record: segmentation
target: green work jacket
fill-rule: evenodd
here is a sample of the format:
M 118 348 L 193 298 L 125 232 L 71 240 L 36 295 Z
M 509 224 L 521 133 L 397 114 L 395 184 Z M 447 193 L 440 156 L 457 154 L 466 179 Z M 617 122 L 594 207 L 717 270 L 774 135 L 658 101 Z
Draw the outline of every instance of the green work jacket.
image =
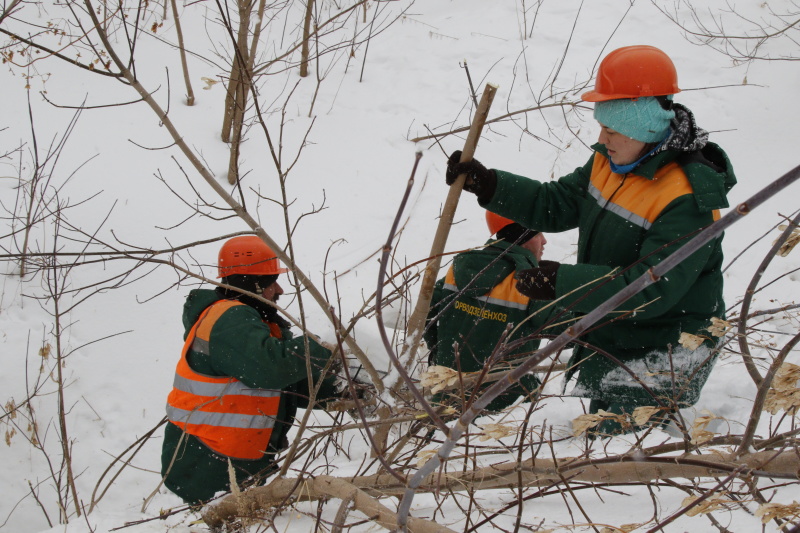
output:
M 257 310 L 247 305 L 238 305 L 226 310 L 214 325 L 210 333 L 208 354 L 192 351 L 187 356 L 190 367 L 197 372 L 211 376 L 232 376 L 247 386 L 264 389 L 278 389 L 282 391 L 279 409 L 267 452 L 262 459 L 254 460 L 230 459 L 240 485 L 251 477 L 250 482 L 257 482 L 270 474 L 275 469 L 274 456 L 288 445 L 287 436 L 298 408 L 308 407 L 309 385 L 307 377 L 304 337 L 294 338 L 286 322 L 281 320 L 281 338 L 273 337 L 268 323 L 263 322 Z M 228 458 L 217 454 L 194 436 L 185 433 L 177 426 L 167 422 L 162 450 L 162 470 L 165 486 L 188 503 L 195 504 L 208 500 L 220 491 L 229 491 Z M 197 289 L 191 291 L 184 304 L 183 321 L 185 338 L 203 311 L 221 298 L 215 290 Z M 320 378 L 321 371 L 330 357 L 330 352 L 309 338 L 312 375 L 315 382 Z M 335 393 L 334 383 L 326 378 L 317 396 L 317 400 L 332 397 Z
M 487 360 L 495 350 L 504 334 L 508 333 L 507 342 L 523 338 L 539 331 L 549 314 L 541 302 L 534 302 L 516 290 L 515 273 L 519 270 L 537 267 L 537 262 L 533 254 L 525 248 L 500 240 L 488 240 L 484 247 L 459 254 L 455 258 L 445 278 L 438 280 L 435 286 L 424 339 L 430 350 L 429 364 L 445 366 L 467 372 L 481 371 Z M 488 410 L 499 410 L 513 403 L 520 395 L 527 396 L 536 391 L 541 383 L 533 374 L 526 376 L 515 386 L 489 404 Z M 540 340 L 534 339 L 525 343 L 503 358 L 490 364 L 492 370 L 507 369 L 509 360 L 532 354 L 539 348 Z
M 726 153 L 714 143 L 707 143 L 702 149 L 691 152 L 668 150 L 658 153 L 626 175 L 613 173 L 603 144 L 593 146 L 595 153 L 583 167 L 553 182 L 540 182 L 496 169 L 497 187 L 491 200 L 482 206 L 532 229 L 552 233 L 578 228 L 577 264 L 562 264 L 557 273 L 556 293 L 561 305 L 579 314 L 588 313 L 677 250 L 695 234 L 718 218 L 720 209 L 728 207 L 726 193 L 737 182 Z M 713 363 L 709 349 L 719 341 L 705 332 L 711 317 L 723 317 L 722 235 L 709 242 L 660 279 L 620 306 L 580 339 L 624 361 L 656 396 L 684 404 L 694 403 Z M 573 394 L 597 399 L 630 401 L 655 404 L 652 397 L 630 374 L 592 350 L 578 348 L 573 356 L 573 363 L 580 362 L 578 384 Z M 685 350 L 677 343 L 682 332 L 706 336 L 705 349 Z

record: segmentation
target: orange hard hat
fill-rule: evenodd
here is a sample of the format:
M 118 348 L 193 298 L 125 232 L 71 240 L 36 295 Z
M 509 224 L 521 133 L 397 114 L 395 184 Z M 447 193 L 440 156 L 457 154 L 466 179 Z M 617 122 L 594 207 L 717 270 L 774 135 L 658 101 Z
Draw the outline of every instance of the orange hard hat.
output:
M 225 277 L 236 274 L 263 275 L 274 275 L 287 272 L 287 268 L 281 268 L 278 258 L 271 248 L 255 235 L 235 237 L 225 242 L 219 251 L 218 262 L 218 277 Z
M 514 223 L 513 221 L 509 219 L 487 210 L 485 213 L 486 221 L 491 234 L 495 234 L 508 225 Z
M 619 48 L 613 51 L 604 58 L 599 67 L 595 84 L 595 89 L 582 95 L 582 101 L 596 102 L 619 99 L 632 99 L 643 97 L 671 95 L 680 92 L 677 82 L 677 72 L 671 59 L 660 49 L 646 45 L 637 45 Z

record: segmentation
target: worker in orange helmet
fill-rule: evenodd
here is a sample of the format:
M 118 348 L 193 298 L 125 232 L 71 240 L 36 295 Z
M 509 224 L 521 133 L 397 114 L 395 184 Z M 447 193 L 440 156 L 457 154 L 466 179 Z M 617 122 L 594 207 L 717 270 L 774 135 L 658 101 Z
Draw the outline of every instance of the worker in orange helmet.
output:
M 257 484 L 274 471 L 276 455 L 288 446 L 287 436 L 297 409 L 307 407 L 310 388 L 315 385 L 307 380 L 307 362 L 314 382 L 324 378 L 317 399 L 336 395 L 334 378 L 322 372 L 329 367 L 330 351 L 311 338 L 294 337 L 286 320 L 279 316 L 274 305 L 283 293 L 277 277 L 288 270 L 281 267 L 275 254 L 258 236 L 232 237 L 219 250 L 218 274 L 224 287 L 191 290 L 184 305 L 183 318 L 185 343 L 176 369 L 173 386 L 167 401 L 167 422 L 162 451 L 162 473 L 165 486 L 189 504 L 200 504 L 213 498 L 216 493 L 230 491 L 228 464 L 232 466 L 239 487 Z
M 518 272 L 518 291 L 540 301 L 556 300 L 580 315 L 590 312 L 679 249 L 693 235 L 719 218 L 719 210 L 728 207 L 727 193 L 737 181 L 727 154 L 697 125 L 694 114 L 685 106 L 674 102 L 672 96 L 680 92 L 676 68 L 666 52 L 649 45 L 633 45 L 611 51 L 600 64 L 594 89 L 581 96 L 584 101 L 594 103 L 594 117 L 599 125 L 599 137 L 586 164 L 556 181 L 539 181 L 487 167 L 475 160 L 461 163 L 458 151 L 450 156 L 445 182 L 452 184 L 460 174 L 467 174 L 464 190 L 476 194 L 480 205 L 533 229 L 550 232 L 578 229 L 577 264 L 549 264 Z M 706 333 L 712 318 L 724 318 L 722 235 L 700 249 L 652 285 L 645 288 L 580 338 L 587 343 L 575 349 L 567 379 L 577 371 L 577 383 L 571 394 L 590 399 L 589 411 L 613 414 L 595 429 L 594 435 L 610 435 L 643 429 L 631 423 L 633 410 L 644 405 L 658 408 L 661 423 L 679 408 L 694 405 L 715 361 L 720 339 Z M 701 347 L 691 348 L 679 344 L 683 333 L 706 338 Z
M 508 219 L 487 210 L 486 219 L 490 234 L 495 235 L 481 247 L 457 254 L 446 275 L 435 284 L 424 338 L 430 351 L 429 365 L 445 366 L 464 372 L 478 372 L 488 364 L 490 370 L 508 370 L 514 359 L 534 353 L 539 348 L 540 339 L 532 339 L 500 358 L 496 358 L 496 350 L 501 339 L 515 327 L 512 334 L 505 337 L 508 343 L 538 332 L 550 315 L 550 310 L 543 310 L 542 304 L 516 290 L 515 274 L 519 271 L 539 266 L 547 239 L 542 233 L 527 229 Z M 531 400 L 537 394 L 541 383 L 535 375 L 529 373 L 515 386 L 486 406 L 489 411 L 498 411 L 512 404 L 521 396 Z M 447 395 L 439 395 L 434 399 L 438 402 L 447 402 Z M 452 396 L 456 399 L 461 398 L 461 391 L 454 391 Z

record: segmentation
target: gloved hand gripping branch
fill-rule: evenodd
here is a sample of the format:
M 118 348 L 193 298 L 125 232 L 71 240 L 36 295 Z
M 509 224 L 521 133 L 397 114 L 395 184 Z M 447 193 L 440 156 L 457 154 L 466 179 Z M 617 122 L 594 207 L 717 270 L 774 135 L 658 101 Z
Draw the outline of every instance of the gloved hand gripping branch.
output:
M 447 163 L 446 178 L 446 183 L 451 186 L 456 180 L 459 175 L 466 174 L 466 179 L 463 188 L 466 191 L 475 194 L 481 204 L 488 203 L 492 198 L 496 189 L 497 181 L 497 177 L 494 170 L 485 168 L 478 160 L 474 159 L 468 162 L 459 163 L 462 154 L 462 150 L 456 150 L 450 156 Z
M 517 289 L 521 293 L 535 300 L 552 300 L 556 298 L 556 283 L 557 273 L 560 266 L 559 262 L 543 260 L 539 263 L 539 267 L 535 268 L 518 271 L 516 276 L 517 280 Z

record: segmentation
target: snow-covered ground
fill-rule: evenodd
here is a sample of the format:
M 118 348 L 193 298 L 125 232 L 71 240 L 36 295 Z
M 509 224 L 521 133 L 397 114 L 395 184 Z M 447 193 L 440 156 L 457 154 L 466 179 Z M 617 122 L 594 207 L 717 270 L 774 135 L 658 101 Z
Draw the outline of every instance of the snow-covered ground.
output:
M 357 313 L 377 286 L 378 259 L 419 150 L 423 154 L 395 254 L 398 268 L 426 258 L 447 190 L 444 181 L 445 154 L 462 147 L 464 134 L 414 143 L 410 139 L 469 125 L 471 107 L 465 63 L 478 93 L 488 81 L 499 86 L 490 118 L 542 104 L 576 101 L 604 54 L 622 45 L 649 44 L 665 49 L 677 66 L 682 93 L 675 98 L 693 110 L 698 121 L 729 154 L 740 182 L 728 197 L 734 206 L 797 164 L 800 70 L 791 60 L 735 62 L 719 51 L 692 43 L 654 4 L 671 10 L 673 2 L 576 1 L 401 0 L 368 4 L 367 22 L 350 20 L 346 36 L 370 26 L 386 28 L 366 44 L 327 55 L 309 77 L 301 80 L 295 68 L 263 78 L 260 93 L 276 149 L 280 138 L 282 169 L 290 167 L 305 137 L 307 142 L 285 181 L 297 264 L 326 294 L 346 320 Z M 19 263 L 5 257 L 0 295 L 0 399 L 4 403 L 0 514 L 0 530 L 15 533 L 109 531 L 180 505 L 180 499 L 161 488 L 143 512 L 142 503 L 159 485 L 161 430 L 156 431 L 117 478 L 104 472 L 109 463 L 160 421 L 182 340 L 181 310 L 184 296 L 195 283 L 169 267 L 146 262 L 124 278 L 113 279 L 135 265 L 132 258 L 76 264 L 64 278 L 19 277 Z M 26 69 L 2 65 L 3 104 L 0 125 L 0 161 L 0 199 L 7 224 L 1 242 L 3 255 L 21 249 L 26 202 L 19 181 L 31 179 L 32 119 L 40 158 L 72 128 L 44 193 L 64 208 L 65 224 L 55 240 L 53 217 L 33 230 L 29 250 L 79 252 L 89 235 L 119 250 L 166 249 L 249 229 L 239 220 L 192 216 L 197 202 L 224 206 L 173 145 L 164 127 L 145 103 L 107 107 L 139 99 L 130 86 L 48 59 Z M 211 3 L 188 3 L 182 18 L 197 104 L 186 107 L 178 53 L 160 40 L 175 41 L 172 17 L 139 41 L 137 75 L 220 182 L 227 185 L 228 149 L 219 138 L 225 87 L 201 81 L 227 75 L 225 62 L 214 54 L 224 40 Z M 559 177 L 585 162 L 598 132 L 589 107 L 557 106 L 487 125 L 475 156 L 485 164 L 543 180 Z M 726 299 L 732 313 L 775 236 L 774 226 L 797 209 L 799 185 L 794 185 L 734 226 L 725 237 L 726 269 Z M 51 474 L 61 460 L 53 359 L 56 352 L 53 299 L 40 299 L 63 286 L 68 290 L 58 302 L 69 441 L 78 494 L 87 511 L 94 491 L 108 490 L 92 513 L 61 526 Z M 241 161 L 247 208 L 279 243 L 287 242 L 282 211 L 272 200 L 281 196 L 278 177 L 262 128 L 249 127 Z M 715 431 L 741 433 L 756 390 L 739 359 L 729 354 L 718 363 L 696 407 L 727 419 Z M 614 493 L 582 491 L 579 499 L 593 522 L 618 526 L 649 521 L 653 513 L 649 488 L 641 486 Z M 789 10 L 791 2 L 766 2 L 737 6 L 743 17 L 728 12 L 729 1 L 692 1 L 706 21 L 715 13 L 731 35 L 754 31 L 751 21 L 772 20 L 772 11 Z M 770 264 L 764 280 L 781 279 L 756 295 L 753 309 L 774 308 L 797 299 L 800 256 L 797 251 Z M 572 501 L 555 495 L 526 504 L 523 523 L 583 531 L 586 521 Z M 446 249 L 451 252 L 479 244 L 488 238 L 482 210 L 470 195 L 462 197 Z M 584 412 L 579 398 L 550 398 L 531 420 L 566 438 L 572 419 Z M 160 257 L 213 278 L 219 241 Z M 452 499 L 437 511 L 434 496 L 418 495 L 411 512 L 460 530 L 464 515 Z M 205 531 L 196 514 L 183 513 L 129 527 L 136 533 Z M 357 339 L 382 370 L 389 367 L 374 320 L 360 321 Z M 316 502 L 276 518 L 280 531 L 313 531 Z M 351 456 L 335 458 L 336 475 L 356 472 L 368 447 L 358 432 L 349 435 Z M 546 258 L 573 263 L 576 234 L 548 235 Z M 750 510 L 733 509 L 714 516 L 732 531 L 755 531 L 761 525 Z M 280 47 L 296 35 L 303 6 L 292 6 L 291 24 L 272 29 L 263 36 Z M 788 319 L 763 326 L 766 341 L 782 345 L 799 327 Z M 324 310 L 305 299 L 309 329 L 333 341 Z M 488 491 L 476 497 L 485 507 L 498 509 L 517 497 L 509 491 Z M 761 50 L 775 58 L 799 55 L 795 42 L 775 39 Z M 683 517 L 664 529 L 668 531 L 708 530 L 711 525 L 704 517 Z M 657 489 L 659 506 L 677 510 L 686 493 Z M 25 7 L 19 16 L 46 25 L 54 9 Z M 568 438 L 556 447 L 562 457 L 581 453 L 583 440 Z M 38 426 L 28 426 L 26 400 L 37 386 L 42 391 L 32 403 Z M 511 530 L 517 515 L 514 509 L 496 525 Z M 609 451 L 627 450 L 629 438 L 610 441 Z M 48 456 L 33 448 L 27 438 L 35 431 Z M 21 409 L 15 420 L 6 414 L 12 401 Z M 508 413 L 508 419 L 523 419 L 523 405 Z M 322 515 L 331 520 L 339 505 L 329 505 Z M 561 382 L 548 384 L 548 393 L 560 394 Z M 645 444 L 670 438 L 658 431 Z M 353 531 L 374 531 L 378 526 L 361 525 Z M 685 4 L 678 12 L 691 25 Z M 78 115 L 73 106 L 90 106 Z M 792 503 L 784 493 L 776 501 Z M 296 300 L 288 310 L 298 315 Z

